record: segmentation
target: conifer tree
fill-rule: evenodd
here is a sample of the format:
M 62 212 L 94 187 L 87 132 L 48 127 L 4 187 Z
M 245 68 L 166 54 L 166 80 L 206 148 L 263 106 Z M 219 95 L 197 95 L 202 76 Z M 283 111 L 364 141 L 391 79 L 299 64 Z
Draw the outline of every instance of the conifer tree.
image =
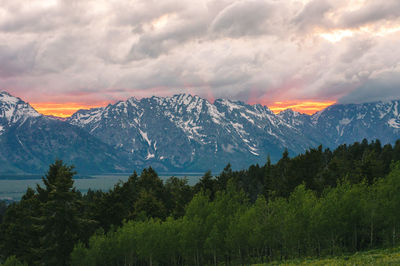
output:
M 211 171 L 207 171 L 201 178 L 197 184 L 195 185 L 194 190 L 197 193 L 201 191 L 210 193 L 210 198 L 213 199 L 214 199 L 215 189 L 216 191 L 215 186 L 216 182 L 211 173 Z
M 42 216 L 37 219 L 41 234 L 41 254 L 42 262 L 46 265 L 69 265 L 69 256 L 76 242 L 89 221 L 80 217 L 79 210 L 79 195 L 73 186 L 74 167 L 65 165 L 61 160 L 56 160 L 55 163 L 51 164 L 47 173 L 42 179 L 45 187 L 37 186 L 38 197 L 41 203 L 41 210 Z
M 36 250 L 38 250 L 39 243 L 38 242 L 39 233 L 34 226 L 35 218 L 40 212 L 38 200 L 34 190 L 29 187 L 23 196 L 20 202 L 11 204 L 7 209 L 0 227 L 0 251 L 0 255 L 7 257 L 14 255 L 20 260 L 30 262 L 37 261 L 38 258 Z

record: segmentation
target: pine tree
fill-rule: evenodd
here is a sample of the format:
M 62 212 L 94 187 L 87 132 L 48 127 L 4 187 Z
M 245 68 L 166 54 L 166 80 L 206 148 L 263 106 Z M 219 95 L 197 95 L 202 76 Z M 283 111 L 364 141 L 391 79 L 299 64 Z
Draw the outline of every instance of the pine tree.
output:
M 35 216 L 40 212 L 38 200 L 34 190 L 29 187 L 20 202 L 13 203 L 8 207 L 1 225 L 0 228 L 0 256 L 8 257 L 14 255 L 22 261 L 33 262 L 38 260 L 37 251 L 39 245 L 38 241 L 39 233 L 34 226 Z
M 188 184 L 188 180 L 185 176 L 185 178 L 170 177 L 166 182 L 165 187 L 166 191 L 168 194 L 166 205 L 169 214 L 176 218 L 181 217 L 184 215 L 186 205 L 189 203 L 193 196 L 192 187 Z
M 233 177 L 232 172 L 231 164 L 229 163 L 228 163 L 221 173 L 219 174 L 221 175 L 216 176 L 217 189 L 220 190 L 224 190 L 226 187 L 228 180 L 232 178 Z
M 79 199 L 79 195 L 73 186 L 74 167 L 65 165 L 61 160 L 56 160 L 54 164 L 50 165 L 48 172 L 42 179 L 45 187 L 37 186 L 38 197 L 41 203 L 42 216 L 37 219 L 41 234 L 41 251 L 42 262 L 46 265 L 65 265 L 69 264 L 69 257 L 74 245 L 78 240 L 83 230 L 90 221 L 80 218 L 79 209 L 80 204 Z
M 210 193 L 210 196 L 211 200 L 214 199 L 214 195 L 216 190 L 216 182 L 211 173 L 211 171 L 207 171 L 201 178 L 198 183 L 194 186 L 194 191 L 197 193 L 201 191 L 205 192 Z
M 0 225 L 1 223 L 7 209 L 7 205 L 5 201 L 0 201 Z

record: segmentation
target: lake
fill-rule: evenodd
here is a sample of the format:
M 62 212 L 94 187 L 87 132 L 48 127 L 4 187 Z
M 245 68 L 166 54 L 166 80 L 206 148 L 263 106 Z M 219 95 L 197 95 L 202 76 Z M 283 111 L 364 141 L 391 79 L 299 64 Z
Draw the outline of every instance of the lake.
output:
M 8 175 L 6 176 L 0 176 L 0 200 L 11 200 L 15 201 L 19 200 L 26 191 L 28 187 L 35 188 L 37 184 L 43 185 L 41 178 L 41 175 Z M 131 174 L 106 174 L 102 175 L 81 176 L 74 178 L 74 186 L 83 193 L 87 193 L 88 189 L 107 191 L 112 188 L 119 180 L 126 181 Z M 181 178 L 187 177 L 189 185 L 195 185 L 203 174 L 201 173 L 162 173 L 158 176 L 164 181 L 168 179 L 169 177 L 174 176 Z

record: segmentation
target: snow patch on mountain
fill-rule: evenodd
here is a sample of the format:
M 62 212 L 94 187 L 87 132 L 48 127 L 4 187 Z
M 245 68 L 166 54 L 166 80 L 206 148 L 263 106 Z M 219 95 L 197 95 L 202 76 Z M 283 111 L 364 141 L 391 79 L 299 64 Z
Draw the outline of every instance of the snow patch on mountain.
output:
M 94 123 L 100 120 L 101 118 L 101 116 L 104 110 L 104 108 L 95 108 L 90 110 L 81 110 L 75 113 L 75 119 L 72 121 L 76 121 L 79 120 L 80 122 L 80 124 L 85 124 Z
M 12 96 L 12 95 L 5 91 L 1 91 L 3 92 L 0 92 L 0 100 L 5 103 L 14 104 L 14 105 L 21 101 L 23 101 L 17 97 Z
M 16 123 L 18 120 L 23 122 L 27 119 L 31 117 L 37 117 L 42 116 L 27 103 L 18 98 L 11 95 L 6 92 L 0 92 L 0 119 L 3 119 L 7 121 L 7 123 L 12 124 Z
M 250 146 L 248 146 L 249 148 L 250 153 L 254 155 L 259 156 L 260 155 L 257 151 L 259 150 L 257 148 Z
M 365 118 L 364 117 L 366 116 L 366 113 L 358 113 L 357 116 L 357 120 L 361 120 Z
M 149 140 L 147 132 L 143 132 L 143 131 L 139 129 L 139 131 L 143 139 L 147 142 L 150 147 L 151 145 L 151 141 Z
M 218 99 L 212 103 L 205 99 L 187 94 L 180 94 L 169 97 L 156 97 L 137 99 L 133 98 L 110 105 L 103 109 L 76 112 L 69 120 L 70 123 L 79 126 L 103 141 L 115 147 L 120 147 L 134 156 L 149 163 L 169 163 L 175 167 L 207 166 L 227 163 L 245 164 L 256 158 L 264 160 L 268 154 L 276 158 L 281 156 L 283 149 L 287 148 L 291 154 L 302 152 L 306 149 L 322 144 L 327 147 L 335 147 L 340 144 L 360 141 L 364 138 L 371 140 L 382 136 L 382 142 L 393 142 L 400 126 L 398 118 L 398 101 L 383 103 L 350 104 L 346 105 L 336 104 L 310 116 L 289 109 L 275 115 L 268 107 L 260 105 L 251 105 L 238 101 Z
M 340 120 L 339 123 L 341 125 L 345 125 L 343 126 L 350 124 L 353 119 L 345 118 L 344 118 Z
M 399 109 L 398 111 L 399 102 L 397 101 L 396 100 L 393 108 L 393 115 L 397 117 L 398 115 L 399 117 Z
M 210 115 L 213 122 L 217 124 L 219 124 L 221 123 L 224 116 L 224 114 L 220 113 L 216 107 L 216 106 L 209 103 L 206 104 L 208 110 L 208 114 Z
M 388 125 L 393 128 L 399 129 L 400 127 L 400 120 L 398 119 L 393 118 L 388 121 Z
M 250 122 L 250 123 L 255 124 L 255 121 L 245 114 L 244 113 L 240 113 L 240 115 Z
M 148 160 L 154 158 L 155 158 L 155 154 L 151 153 L 148 151 L 148 153 L 145 159 Z

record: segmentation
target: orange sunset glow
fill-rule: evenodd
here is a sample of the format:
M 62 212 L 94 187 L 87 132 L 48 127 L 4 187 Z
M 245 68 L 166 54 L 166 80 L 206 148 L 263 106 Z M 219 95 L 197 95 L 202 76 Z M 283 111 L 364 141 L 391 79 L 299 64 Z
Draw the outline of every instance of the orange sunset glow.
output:
M 35 110 L 44 115 L 50 115 L 63 118 L 70 117 L 74 113 L 80 109 L 87 109 L 106 106 L 108 103 L 104 102 L 106 103 L 94 104 L 68 103 L 30 103 Z M 301 113 L 312 114 L 325 108 L 336 103 L 335 101 L 306 101 L 302 102 L 296 101 L 277 101 L 272 104 L 268 105 L 269 109 L 275 113 L 278 113 L 289 108 L 293 110 L 297 111 Z
M 283 102 L 275 102 L 269 106 L 268 105 L 269 109 L 275 113 L 278 113 L 289 108 L 295 111 L 302 113 L 310 114 L 310 115 L 327 107 L 336 103 L 335 101 L 323 101 L 325 102 L 311 101 L 300 102 L 292 101 L 285 101 Z
M 80 109 L 87 109 L 105 106 L 107 103 L 95 105 L 76 103 L 30 103 L 30 104 L 35 110 L 44 115 L 50 115 L 64 118 L 69 117 L 74 113 Z

